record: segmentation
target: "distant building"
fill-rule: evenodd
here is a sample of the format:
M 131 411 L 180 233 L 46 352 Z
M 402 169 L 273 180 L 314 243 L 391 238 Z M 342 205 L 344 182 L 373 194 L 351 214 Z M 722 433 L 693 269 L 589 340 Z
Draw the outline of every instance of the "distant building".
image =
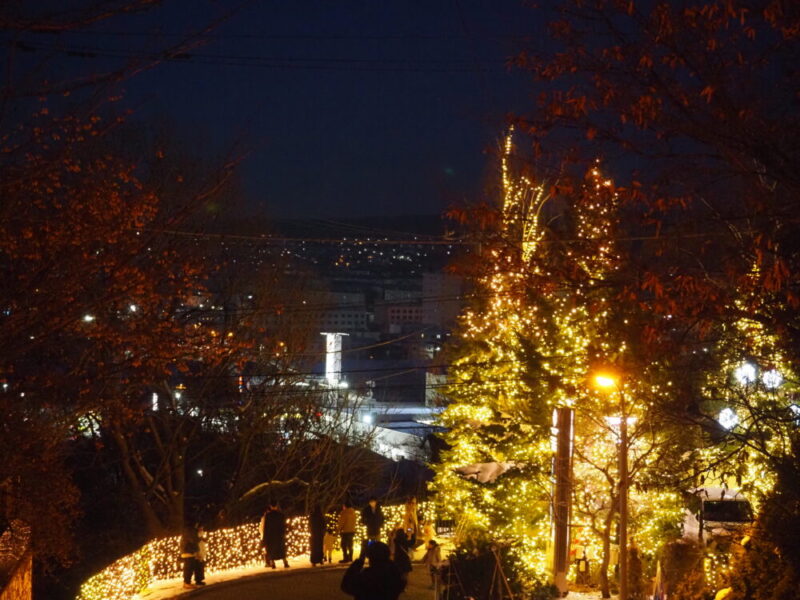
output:
M 425 272 L 422 279 L 422 322 L 435 327 L 442 331 L 451 330 L 455 324 L 463 303 L 463 280 L 456 275 L 440 272 Z
M 349 332 L 357 332 L 368 330 L 371 315 L 365 309 L 361 310 L 354 310 L 345 309 L 327 311 L 320 317 L 320 328 L 326 330 Z
M 373 319 L 372 313 L 367 308 L 366 295 L 362 292 L 354 292 L 337 291 L 319 296 L 324 302 L 325 310 L 319 315 L 319 326 L 326 331 L 362 332 L 368 329 Z
M 397 334 L 403 331 L 403 326 L 407 324 L 421 324 L 421 280 L 415 277 L 402 280 L 384 281 L 379 289 L 379 295 L 374 304 L 374 327 L 384 334 Z
M 423 306 L 419 303 L 404 303 L 390 305 L 386 307 L 387 314 L 386 321 L 389 333 L 400 333 L 404 325 L 411 324 L 419 324 L 423 323 Z

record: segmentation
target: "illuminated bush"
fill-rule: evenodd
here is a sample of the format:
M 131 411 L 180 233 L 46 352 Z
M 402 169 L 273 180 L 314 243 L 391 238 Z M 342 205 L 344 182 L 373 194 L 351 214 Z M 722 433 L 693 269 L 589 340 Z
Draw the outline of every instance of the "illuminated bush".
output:
M 152 541 L 133 553 L 121 558 L 83 584 L 76 600 L 128 600 L 156 581 L 180 578 L 182 574 L 182 565 L 179 559 L 180 535 Z M 249 523 L 237 527 L 222 529 L 208 532 L 208 554 L 205 571 L 209 575 L 233 569 L 259 567 L 264 565 L 264 555 L 258 523 Z M 309 551 L 309 537 L 308 518 L 304 516 L 288 519 L 286 547 L 288 558 L 295 558 L 307 555 Z M 402 522 L 404 510 L 403 505 L 383 507 L 386 520 L 383 532 L 383 538 L 387 540 L 392 530 Z M 419 505 L 426 520 L 434 518 L 433 505 L 425 502 Z M 325 521 L 335 529 L 339 514 L 328 514 Z M 356 537 L 364 539 L 367 535 L 364 528 L 359 522 Z

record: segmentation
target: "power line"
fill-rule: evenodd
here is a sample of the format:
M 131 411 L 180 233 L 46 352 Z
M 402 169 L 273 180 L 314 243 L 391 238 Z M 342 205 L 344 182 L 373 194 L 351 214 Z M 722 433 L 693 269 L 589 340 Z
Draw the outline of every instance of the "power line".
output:
M 341 375 L 383 373 L 404 370 L 439 369 L 458 369 L 464 367 L 472 368 L 477 367 L 490 367 L 514 364 L 524 364 L 521 360 L 486 361 L 466 362 L 454 364 L 449 363 L 429 364 L 422 364 L 415 366 L 403 365 L 391 367 L 380 367 L 360 369 L 340 370 Z M 312 372 L 277 371 L 270 373 L 236 373 L 189 375 L 185 377 L 185 381 L 198 380 L 217 380 L 245 378 L 273 378 L 281 378 L 318 377 L 324 376 L 324 373 Z M 543 360 L 554 361 L 573 360 L 570 356 L 557 356 L 539 357 Z
M 313 312 L 330 312 L 338 310 L 357 312 L 360 310 L 364 311 L 368 308 L 365 303 L 358 302 L 348 303 L 339 303 L 332 302 L 312 304 L 298 304 L 278 303 L 266 306 L 247 308 L 238 308 L 217 310 L 213 309 L 192 309 L 189 314 L 214 315 L 221 316 L 235 314 L 272 314 L 279 316 L 286 314 Z M 393 300 L 375 300 L 376 307 L 380 307 L 381 303 L 387 307 L 394 305 L 404 305 L 433 302 L 447 302 L 515 295 L 514 290 L 505 292 L 489 292 L 484 294 L 476 293 L 424 296 L 413 298 Z
M 250 241 L 257 242 L 261 245 L 277 245 L 289 243 L 305 243 L 351 245 L 418 245 L 422 246 L 431 245 L 476 245 L 481 242 L 459 238 L 447 238 L 443 236 L 439 239 L 359 239 L 311 237 L 288 237 L 268 235 L 257 235 L 222 233 L 196 232 L 167 229 L 144 228 L 137 231 L 203 239 L 216 240 Z M 432 238 L 437 236 L 428 236 Z
M 24 42 L 16 41 L 11 43 L 20 50 L 27 51 L 43 50 L 78 58 L 118 58 L 225 66 L 254 67 L 281 70 L 320 70 L 374 72 L 477 72 L 472 60 L 455 58 L 428 58 L 424 59 L 410 58 L 336 58 L 326 57 L 302 58 L 291 56 L 274 56 L 207 54 L 192 52 L 179 52 L 145 53 L 84 46 L 51 45 L 34 42 Z M 508 61 L 491 59 L 484 62 L 504 67 Z
M 161 37 L 202 39 L 247 39 L 270 40 L 337 40 L 354 41 L 411 40 L 429 40 L 433 41 L 450 40 L 484 39 L 489 40 L 523 40 L 530 39 L 529 35 L 502 34 L 474 35 L 466 36 L 462 34 L 450 33 L 422 34 L 343 34 L 339 33 L 331 34 L 324 33 L 312 34 L 240 33 L 214 33 L 192 34 L 158 31 L 86 30 L 60 32 L 60 35 L 126 37 Z M 53 36 L 50 32 L 34 31 L 35 34 Z
M 385 236 L 390 235 L 407 237 L 413 235 L 414 239 L 421 238 L 435 239 L 446 238 L 446 236 L 431 234 L 427 234 L 387 229 L 338 221 L 327 219 L 311 219 L 311 221 L 332 230 L 338 230 L 345 229 L 363 234 L 369 232 L 375 235 L 381 235 Z

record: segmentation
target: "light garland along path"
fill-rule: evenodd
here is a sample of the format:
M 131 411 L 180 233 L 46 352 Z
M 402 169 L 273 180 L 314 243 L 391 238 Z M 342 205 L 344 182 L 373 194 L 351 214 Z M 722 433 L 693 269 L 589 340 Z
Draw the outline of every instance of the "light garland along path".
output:
M 166 598 L 176 595 L 175 582 L 179 580 L 182 587 L 182 566 L 179 560 L 180 535 L 152 541 L 133 553 L 119 559 L 84 583 L 76 600 L 124 600 Z M 210 583 L 264 572 L 264 556 L 258 523 L 249 523 L 237 527 L 208 531 L 208 558 L 205 565 L 206 581 Z M 307 516 L 288 518 L 286 548 L 289 561 L 308 566 L 309 533 Z M 382 507 L 386 519 L 382 539 L 388 539 L 391 532 L 403 521 L 404 505 Z M 435 519 L 432 503 L 421 503 L 419 507 L 425 520 Z M 326 520 L 336 531 L 337 514 L 326 514 Z M 367 533 L 359 522 L 355 540 L 364 539 Z M 152 595 L 163 588 L 168 588 L 171 592 L 166 596 Z

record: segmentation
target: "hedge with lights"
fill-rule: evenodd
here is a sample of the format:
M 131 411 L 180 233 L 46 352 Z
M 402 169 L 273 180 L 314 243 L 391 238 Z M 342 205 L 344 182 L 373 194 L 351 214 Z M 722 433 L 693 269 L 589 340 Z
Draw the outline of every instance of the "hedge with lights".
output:
M 174 579 L 182 577 L 182 566 L 178 559 L 179 555 L 180 535 L 151 541 L 135 552 L 119 559 L 84 583 L 76 600 L 129 600 L 157 581 Z M 210 575 L 234 569 L 264 567 L 264 557 L 258 523 L 248 523 L 237 527 L 221 529 L 208 532 L 208 554 L 205 571 Z M 287 519 L 286 555 L 295 559 L 308 554 L 310 536 L 307 516 Z M 405 506 L 383 506 L 386 519 L 383 533 L 386 540 L 403 521 Z M 419 503 L 419 508 L 425 520 L 436 520 L 432 503 Z M 359 522 L 356 535 L 357 539 L 366 539 L 366 531 Z M 337 522 L 338 514 L 327 514 L 326 520 L 330 525 Z

